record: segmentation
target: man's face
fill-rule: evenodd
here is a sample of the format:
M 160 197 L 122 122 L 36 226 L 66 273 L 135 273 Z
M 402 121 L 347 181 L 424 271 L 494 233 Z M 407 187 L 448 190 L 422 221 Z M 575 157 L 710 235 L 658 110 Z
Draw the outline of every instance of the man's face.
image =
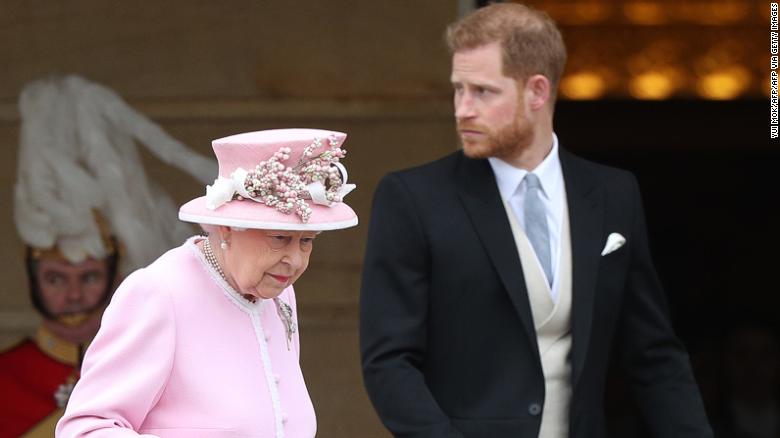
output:
M 66 261 L 46 260 L 40 260 L 37 265 L 36 276 L 41 298 L 47 310 L 55 317 L 92 311 L 102 300 L 107 290 L 109 278 L 106 260 L 96 260 L 91 258 L 79 263 L 71 263 Z
M 473 49 L 458 51 L 453 55 L 451 80 L 454 90 L 454 101 L 457 129 L 466 155 L 473 158 L 497 157 L 502 158 L 511 156 L 530 145 L 533 137 L 532 125 L 527 118 L 523 104 L 523 89 L 519 87 L 516 79 L 504 75 L 502 71 L 502 52 L 498 42 L 484 45 Z

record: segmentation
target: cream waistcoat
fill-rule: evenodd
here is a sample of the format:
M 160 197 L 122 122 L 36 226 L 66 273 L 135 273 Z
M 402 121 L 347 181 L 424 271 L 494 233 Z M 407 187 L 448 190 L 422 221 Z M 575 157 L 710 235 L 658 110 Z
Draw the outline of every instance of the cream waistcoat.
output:
M 545 379 L 545 394 L 539 438 L 567 438 L 569 427 L 569 408 L 571 397 L 571 364 L 570 360 L 571 340 L 572 264 L 571 259 L 571 246 L 568 215 L 568 211 L 565 207 L 562 221 L 560 262 L 558 272 L 558 301 L 553 302 L 549 285 L 545 278 L 541 267 L 529 240 L 519 225 L 511 206 L 505 203 L 507 214 L 520 257 L 535 326 L 539 351 Z

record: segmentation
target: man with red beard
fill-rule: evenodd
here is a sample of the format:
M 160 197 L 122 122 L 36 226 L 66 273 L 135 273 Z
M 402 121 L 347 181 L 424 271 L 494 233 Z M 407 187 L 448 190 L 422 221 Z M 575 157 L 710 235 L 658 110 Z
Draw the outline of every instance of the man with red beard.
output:
M 156 155 L 205 182 L 214 174 L 215 162 L 194 154 L 190 149 L 169 136 L 155 124 L 131 108 L 111 90 L 77 76 L 66 76 L 34 81 L 23 87 L 19 102 L 21 119 L 18 169 L 14 192 L 14 214 L 17 231 L 26 248 L 26 266 L 31 302 L 43 319 L 34 335 L 0 351 L 0 437 L 51 437 L 79 375 L 82 355 L 98 330 L 103 312 L 120 277 L 151 261 L 189 236 L 192 231 L 176 219 L 176 208 L 170 197 L 147 181 L 136 142 L 142 143 Z
M 398 437 L 483 437 L 602 438 L 607 436 L 603 406 L 606 372 L 612 353 L 625 370 L 629 387 L 646 421 L 650 437 L 712 437 L 686 351 L 672 330 L 664 294 L 650 258 L 644 216 L 637 181 L 631 173 L 583 160 L 563 149 L 553 131 L 553 112 L 558 83 L 565 65 L 566 51 L 558 28 L 546 14 L 517 3 L 487 5 L 449 26 L 446 37 L 451 50 L 455 117 L 463 150 L 419 167 L 389 174 L 380 183 L 375 194 L 361 289 L 361 350 L 364 379 L 369 396 L 385 426 Z

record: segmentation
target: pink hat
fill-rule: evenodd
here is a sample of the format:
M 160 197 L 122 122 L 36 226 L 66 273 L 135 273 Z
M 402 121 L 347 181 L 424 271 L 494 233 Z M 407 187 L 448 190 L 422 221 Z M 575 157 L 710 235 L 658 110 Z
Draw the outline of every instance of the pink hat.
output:
M 206 196 L 191 200 L 179 209 L 179 219 L 189 222 L 258 229 L 289 230 L 330 230 L 347 228 L 357 225 L 358 219 L 354 211 L 341 200 L 356 186 L 347 182 L 347 171 L 340 161 L 347 152 L 340 148 L 346 137 L 345 133 L 315 129 L 276 129 L 239 134 L 215 140 L 211 143 L 219 163 L 219 176 L 212 185 L 206 187 Z

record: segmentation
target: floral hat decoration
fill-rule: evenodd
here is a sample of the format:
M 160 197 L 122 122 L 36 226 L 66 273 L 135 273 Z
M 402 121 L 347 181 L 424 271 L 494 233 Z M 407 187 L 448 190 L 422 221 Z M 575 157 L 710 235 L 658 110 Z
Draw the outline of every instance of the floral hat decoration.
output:
M 341 229 L 357 225 L 358 219 L 354 211 L 342 200 L 356 185 L 347 183 L 347 171 L 341 161 L 347 153 L 341 147 L 346 137 L 345 133 L 316 129 L 276 129 L 238 134 L 212 141 L 212 146 L 219 163 L 219 175 L 212 185 L 206 187 L 206 195 L 193 200 L 180 207 L 179 217 L 182 221 L 245 228 L 283 230 L 313 230 L 317 231 Z

